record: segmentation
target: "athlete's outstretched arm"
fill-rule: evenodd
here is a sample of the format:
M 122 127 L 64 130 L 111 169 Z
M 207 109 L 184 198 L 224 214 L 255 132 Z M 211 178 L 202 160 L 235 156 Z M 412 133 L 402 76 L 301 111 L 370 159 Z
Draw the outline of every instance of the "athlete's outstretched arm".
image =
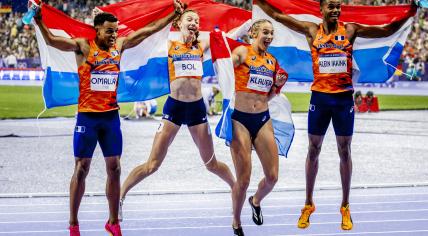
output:
M 135 47 L 145 39 L 151 35 L 157 32 L 163 28 L 171 22 L 175 18 L 184 11 L 184 5 L 178 0 L 174 0 L 175 11 L 163 18 L 151 23 L 148 25 L 132 33 L 126 37 L 122 37 L 118 39 L 118 46 L 122 45 L 121 48 L 122 51 L 129 48 Z
M 346 25 L 346 29 L 353 37 L 353 38 L 357 37 L 370 38 L 379 38 L 386 37 L 390 36 L 399 30 L 405 23 L 409 18 L 413 16 L 417 9 L 417 6 L 414 4 L 412 4 L 412 9 L 409 13 L 408 16 L 398 21 L 392 22 L 392 23 L 380 26 L 371 26 L 363 25 L 355 23 L 350 23 Z
M 44 23 L 42 19 L 41 8 L 40 8 L 34 19 L 36 23 L 39 27 L 44 39 L 45 40 L 47 44 L 60 50 L 67 51 L 80 51 L 80 47 L 79 43 L 84 39 L 72 39 L 53 35 Z
M 317 30 L 318 26 L 314 23 L 305 21 L 300 21 L 292 17 L 282 13 L 281 11 L 272 6 L 264 0 L 257 0 L 256 4 L 267 14 L 275 20 L 281 23 L 287 27 L 293 30 L 306 35 L 307 36 L 311 36 L 311 31 L 313 30 Z

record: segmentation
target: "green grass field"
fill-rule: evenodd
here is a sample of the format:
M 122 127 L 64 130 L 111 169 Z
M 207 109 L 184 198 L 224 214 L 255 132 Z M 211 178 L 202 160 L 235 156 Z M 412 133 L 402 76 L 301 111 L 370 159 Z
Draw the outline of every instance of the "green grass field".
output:
M 0 119 L 27 118 L 35 118 L 44 109 L 41 87 L 11 86 L 0 86 Z M 413 96 L 379 95 L 379 101 L 381 110 L 403 110 L 428 109 L 428 96 Z M 309 93 L 288 93 L 286 94 L 292 105 L 293 112 L 306 112 L 309 103 L 310 95 Z M 69 117 L 74 116 L 77 110 L 76 104 L 71 106 L 49 109 L 40 117 Z M 121 115 L 127 115 L 132 111 L 133 105 L 132 103 L 122 103 L 120 111 Z M 163 105 L 166 99 L 166 95 L 157 99 L 158 105 L 157 115 L 161 115 Z M 219 96 L 215 99 L 221 100 L 221 96 Z

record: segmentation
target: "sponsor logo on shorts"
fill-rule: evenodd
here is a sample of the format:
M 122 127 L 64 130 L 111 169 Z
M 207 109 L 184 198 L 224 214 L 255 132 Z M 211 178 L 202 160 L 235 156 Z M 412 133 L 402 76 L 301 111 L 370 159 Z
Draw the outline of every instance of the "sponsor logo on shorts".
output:
M 76 126 L 75 128 L 75 132 L 78 133 L 85 133 L 86 129 L 86 127 L 84 126 Z
M 354 109 L 353 105 L 350 110 L 350 113 L 353 113 Z
M 311 104 L 309 106 L 309 111 L 315 111 L 316 108 L 315 105 Z
M 262 118 L 262 122 L 264 122 L 266 120 L 267 116 L 265 116 Z

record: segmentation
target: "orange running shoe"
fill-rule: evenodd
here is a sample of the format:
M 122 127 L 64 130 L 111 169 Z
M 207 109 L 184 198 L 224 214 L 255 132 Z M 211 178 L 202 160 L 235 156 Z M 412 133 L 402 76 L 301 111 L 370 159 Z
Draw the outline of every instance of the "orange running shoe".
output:
M 351 230 L 353 227 L 353 222 L 351 216 L 350 210 L 349 208 L 349 204 L 348 204 L 345 206 L 340 208 L 340 211 L 342 215 L 342 221 L 341 226 L 342 230 Z
M 298 228 L 304 229 L 308 227 L 309 227 L 310 223 L 309 219 L 311 215 L 315 210 L 315 206 L 313 205 L 305 205 L 303 209 L 301 211 L 301 215 L 298 221 L 298 225 L 297 223 Z
M 79 225 L 77 225 L 71 226 L 70 224 L 69 228 L 70 236 L 80 236 L 80 232 Z
M 111 236 L 122 236 L 120 224 L 119 223 L 115 224 L 109 224 L 108 220 L 107 223 L 105 225 L 105 229 L 109 234 Z

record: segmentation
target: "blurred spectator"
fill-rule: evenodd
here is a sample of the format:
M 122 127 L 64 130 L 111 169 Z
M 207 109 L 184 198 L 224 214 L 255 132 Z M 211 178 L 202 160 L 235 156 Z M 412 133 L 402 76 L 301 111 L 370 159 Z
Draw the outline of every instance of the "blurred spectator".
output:
M 134 105 L 135 118 L 137 119 L 144 118 L 148 118 L 153 117 L 157 110 L 157 103 L 155 99 L 151 99 L 153 100 L 142 101 L 140 102 L 135 102 Z
M 378 99 L 374 94 L 372 91 L 368 91 L 364 99 L 365 99 L 365 103 L 367 104 L 368 112 L 379 112 L 379 106 Z
M 7 49 L 6 50 L 7 55 L 6 58 L 4 60 L 4 64 L 5 64 L 7 68 L 17 68 L 17 63 L 18 65 L 17 59 L 14 53 L 13 54 L 9 48 Z

